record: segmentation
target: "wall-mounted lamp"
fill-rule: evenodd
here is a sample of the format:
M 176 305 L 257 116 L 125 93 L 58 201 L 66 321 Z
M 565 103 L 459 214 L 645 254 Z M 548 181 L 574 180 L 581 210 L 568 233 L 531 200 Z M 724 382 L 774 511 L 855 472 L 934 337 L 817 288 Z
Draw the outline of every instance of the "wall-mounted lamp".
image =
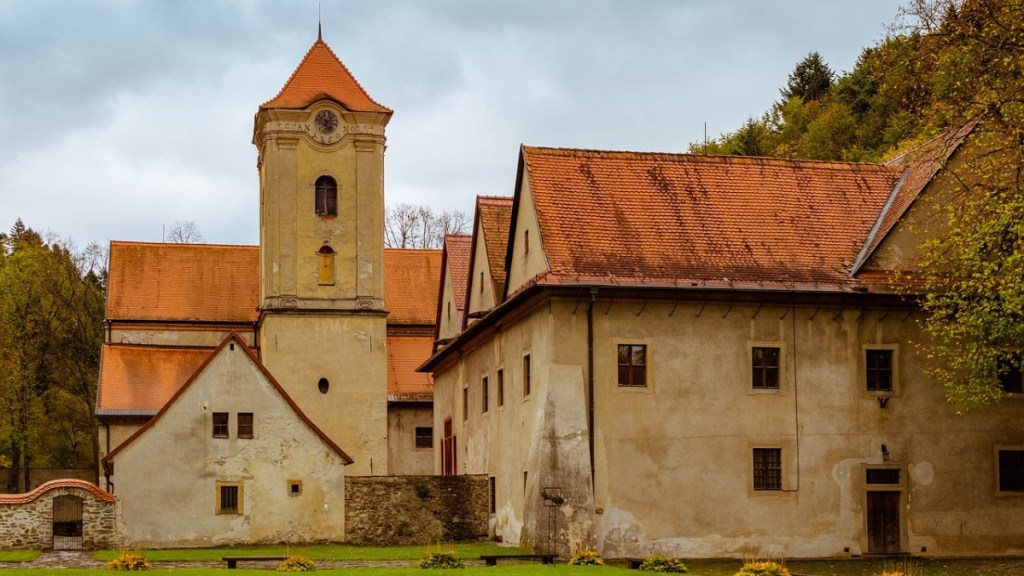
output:
M 877 400 L 881 408 L 885 408 L 888 402 L 890 397 L 888 396 L 877 396 Z
M 881 444 L 881 451 L 883 462 L 888 462 L 890 459 L 890 453 L 885 444 Z

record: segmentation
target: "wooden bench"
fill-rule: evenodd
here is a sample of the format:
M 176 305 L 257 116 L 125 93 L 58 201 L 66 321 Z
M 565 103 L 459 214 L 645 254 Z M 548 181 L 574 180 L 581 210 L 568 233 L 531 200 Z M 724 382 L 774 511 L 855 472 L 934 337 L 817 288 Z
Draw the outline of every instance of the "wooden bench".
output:
M 554 559 L 558 554 L 550 553 L 552 554 L 528 554 L 506 555 L 481 555 L 479 559 L 484 560 L 486 566 L 496 566 L 499 559 L 508 560 L 541 560 L 542 564 L 554 564 Z
M 235 569 L 237 566 L 237 562 L 242 561 L 276 561 L 280 562 L 285 560 L 286 556 L 228 556 L 226 557 L 222 557 L 222 560 L 226 561 L 228 569 Z

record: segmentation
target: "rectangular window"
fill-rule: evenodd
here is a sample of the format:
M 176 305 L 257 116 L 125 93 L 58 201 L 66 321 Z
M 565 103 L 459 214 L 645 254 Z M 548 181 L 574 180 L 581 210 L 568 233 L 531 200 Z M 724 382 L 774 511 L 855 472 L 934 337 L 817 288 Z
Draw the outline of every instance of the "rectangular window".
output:
M 503 369 L 499 369 L 497 372 L 497 406 L 499 407 L 503 406 L 504 392 L 504 384 Z
M 243 438 L 250 439 L 254 437 L 253 426 L 253 413 L 238 413 L 237 434 L 237 438 Z
M 773 490 L 777 491 L 782 489 L 781 458 L 781 448 L 753 448 L 753 484 L 754 490 Z
M 415 427 L 415 448 L 432 448 L 433 443 L 432 438 L 432 427 Z
M 242 514 L 242 494 L 241 485 L 237 483 L 217 483 L 217 493 L 216 512 L 219 514 Z
M 213 426 L 212 433 L 213 438 L 229 438 L 228 423 L 229 415 L 225 412 L 214 412 L 212 415 Z
M 999 492 L 1024 492 L 1024 449 L 1000 449 L 998 452 L 998 470 Z
M 496 481 L 494 475 L 489 478 L 489 497 L 490 501 L 489 510 L 491 514 L 496 513 Z
M 523 396 L 529 396 L 531 392 L 531 366 L 530 355 L 528 354 L 523 357 Z
M 464 387 L 462 391 L 462 402 L 464 421 L 468 421 L 469 412 L 468 403 L 468 387 Z
M 1014 394 L 1020 394 L 1024 393 L 1024 379 L 1022 379 L 1021 360 L 1021 355 L 1016 353 L 1000 359 L 998 369 L 998 378 L 1001 390 L 1005 393 Z
M 488 377 L 484 376 L 481 383 L 482 401 L 482 413 L 487 413 L 489 409 L 489 388 Z
M 297 496 L 301 495 L 302 491 L 302 480 L 288 480 L 288 490 L 289 496 Z
M 873 485 L 898 485 L 901 483 L 900 478 L 900 468 L 887 468 L 883 469 L 866 469 L 866 484 Z
M 867 391 L 872 392 L 893 392 L 893 350 L 889 349 L 867 349 L 865 358 Z
M 618 386 L 623 387 L 646 387 L 647 346 L 642 344 L 618 344 Z
M 752 385 L 754 389 L 779 389 L 779 374 L 780 348 L 776 347 L 752 347 Z

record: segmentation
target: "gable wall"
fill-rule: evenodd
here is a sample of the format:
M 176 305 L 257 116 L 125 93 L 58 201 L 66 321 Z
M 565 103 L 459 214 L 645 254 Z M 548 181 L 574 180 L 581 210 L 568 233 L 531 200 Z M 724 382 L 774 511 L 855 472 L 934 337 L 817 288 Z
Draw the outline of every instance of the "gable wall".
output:
M 463 313 L 459 311 L 459 307 L 464 305 L 464 303 L 456 302 L 451 270 L 451 266 L 446 266 L 446 269 L 442 272 L 441 299 L 441 305 L 439 317 L 440 320 L 437 332 L 439 340 L 453 337 L 460 332 L 462 324 Z
M 494 283 L 491 275 L 483 225 L 482 218 L 475 233 L 476 237 L 475 252 L 472 256 L 472 263 L 470 268 L 467 291 L 467 303 L 465 309 L 467 314 L 490 310 L 495 306 L 496 297 L 493 290 Z M 477 321 L 474 319 L 469 319 L 467 325 Z
M 248 543 L 332 541 L 344 540 L 344 467 L 342 459 L 306 426 L 273 388 L 244 351 L 226 347 L 145 432 L 115 455 L 113 481 L 116 495 L 121 499 L 128 544 L 140 547 L 185 547 Z M 218 481 L 239 483 L 243 499 L 241 514 L 217 514 L 216 501 Z M 212 412 L 229 412 L 229 439 L 212 438 Z M 237 438 L 237 413 L 254 413 L 254 439 Z M 295 479 L 302 483 L 301 494 L 290 497 L 288 484 Z M 174 503 L 173 521 L 169 521 L 168 503 Z
M 548 269 L 548 265 L 545 254 L 535 207 L 529 183 L 528 172 L 524 166 L 524 176 L 517 201 L 518 207 L 515 220 L 512 224 L 513 234 L 510 238 L 512 257 L 511 265 L 507 273 L 507 293 L 512 294 L 532 278 Z M 525 232 L 529 234 L 529 252 L 527 253 L 524 243 Z

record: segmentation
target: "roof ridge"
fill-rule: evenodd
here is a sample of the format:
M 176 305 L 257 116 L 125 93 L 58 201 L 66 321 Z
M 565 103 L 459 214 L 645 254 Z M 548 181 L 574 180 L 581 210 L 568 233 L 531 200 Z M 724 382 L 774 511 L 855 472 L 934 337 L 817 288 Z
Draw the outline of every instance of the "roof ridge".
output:
M 553 153 L 559 156 L 576 156 L 581 155 L 605 157 L 609 156 L 656 157 L 663 157 L 691 159 L 695 161 L 721 164 L 734 162 L 751 163 L 773 163 L 786 165 L 801 164 L 825 166 L 831 165 L 838 166 L 863 167 L 885 170 L 891 168 L 884 163 L 866 162 L 858 162 L 763 156 L 725 155 L 711 155 L 680 152 L 618 150 L 577 148 L 534 146 L 523 145 L 524 151 L 545 154 Z
M 167 242 L 143 241 L 121 240 L 110 240 L 110 246 L 117 245 L 155 246 L 178 247 L 215 247 L 238 248 L 253 248 L 258 249 L 260 245 L 244 244 L 203 243 Z

